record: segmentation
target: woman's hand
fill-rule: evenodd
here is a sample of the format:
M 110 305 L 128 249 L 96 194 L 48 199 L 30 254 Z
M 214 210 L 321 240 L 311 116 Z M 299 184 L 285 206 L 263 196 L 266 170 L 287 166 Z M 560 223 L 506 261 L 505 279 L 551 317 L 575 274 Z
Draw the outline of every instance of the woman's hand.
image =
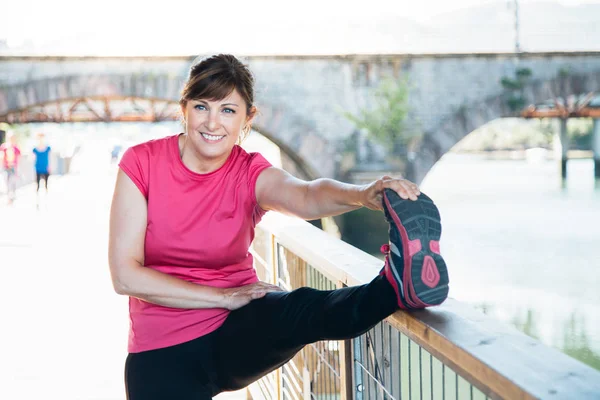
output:
M 266 295 L 266 293 L 272 292 L 285 291 L 278 286 L 263 282 L 258 282 L 240 287 L 228 288 L 224 289 L 225 299 L 224 309 L 235 310 L 244 306 L 251 302 L 253 300 L 258 299 Z
M 403 199 L 417 200 L 417 196 L 421 193 L 417 185 L 407 180 L 400 178 L 395 179 L 388 176 L 383 176 L 383 177 L 365 186 L 363 190 L 363 206 L 373 210 L 378 210 L 382 211 L 382 197 L 384 189 L 387 188 L 394 190 Z

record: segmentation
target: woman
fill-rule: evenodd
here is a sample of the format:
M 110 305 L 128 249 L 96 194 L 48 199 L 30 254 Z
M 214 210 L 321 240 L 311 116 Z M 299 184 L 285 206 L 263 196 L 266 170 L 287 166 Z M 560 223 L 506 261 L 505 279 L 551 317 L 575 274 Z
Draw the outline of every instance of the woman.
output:
M 43 179 L 46 193 L 48 192 L 48 181 L 50 174 L 50 161 L 51 147 L 45 143 L 45 135 L 42 133 L 37 134 L 38 142 L 33 151 L 35 158 L 35 166 L 36 178 L 37 186 L 36 195 L 39 195 L 40 187 L 40 183 Z
M 6 172 L 6 180 L 8 204 L 10 205 L 15 201 L 19 168 L 19 164 L 21 153 L 19 146 L 17 144 L 17 137 L 11 130 L 7 134 L 7 142 L 0 145 L 0 153 L 3 164 L 3 167 Z
M 232 55 L 218 55 L 207 59 L 192 67 L 180 101 L 186 133 L 151 141 L 129 148 L 121 159 L 111 210 L 109 253 L 110 270 L 116 292 L 128 296 L 131 325 L 125 372 L 128 399 L 209 399 L 220 392 L 242 388 L 286 362 L 306 344 L 323 339 L 339 339 L 357 336 L 400 308 L 420 308 L 441 303 L 447 295 L 448 281 L 445 265 L 438 253 L 439 215 L 432 202 L 420 193 L 416 185 L 405 180 L 385 178 L 364 186 L 351 185 L 327 179 L 305 182 L 273 167 L 258 153 L 247 153 L 237 145 L 249 131 L 257 111 L 254 105 L 253 79 L 249 70 Z M 285 293 L 280 287 L 258 281 L 248 250 L 254 236 L 254 227 L 269 209 L 309 220 L 340 214 L 363 206 L 384 211 L 390 223 L 391 247 L 382 273 L 369 284 L 332 291 L 318 291 L 308 287 Z M 414 224 L 424 221 L 435 229 L 423 232 L 408 223 L 402 224 L 410 214 Z

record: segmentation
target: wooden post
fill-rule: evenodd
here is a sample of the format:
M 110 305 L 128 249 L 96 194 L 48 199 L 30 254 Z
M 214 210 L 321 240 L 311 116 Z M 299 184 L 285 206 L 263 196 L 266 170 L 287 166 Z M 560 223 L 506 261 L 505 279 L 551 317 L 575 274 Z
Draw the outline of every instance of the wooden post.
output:
M 304 366 L 302 370 L 303 378 L 303 400 L 310 400 L 312 399 L 311 388 L 311 380 L 310 371 L 305 367 Z
M 278 256 L 277 242 L 276 237 L 271 233 L 271 257 L 272 275 L 273 273 L 272 280 L 273 278 L 272 284 L 277 285 L 278 281 L 279 268 L 278 263 Z M 278 368 L 275 373 L 277 399 L 282 399 L 282 380 L 283 380 L 281 368 Z
M 344 340 L 339 342 L 340 372 L 340 388 L 341 400 L 354 400 L 353 363 L 353 351 L 352 340 Z M 338 281 L 337 286 L 339 288 L 346 287 L 343 283 Z
M 353 361 L 352 340 L 340 341 L 340 354 L 339 352 L 340 360 L 340 388 L 341 400 L 353 400 L 354 396 Z
M 278 277 L 277 251 L 277 243 L 276 239 L 274 235 L 270 234 L 270 246 L 271 244 L 270 253 L 270 258 L 272 278 L 272 284 L 277 285 Z

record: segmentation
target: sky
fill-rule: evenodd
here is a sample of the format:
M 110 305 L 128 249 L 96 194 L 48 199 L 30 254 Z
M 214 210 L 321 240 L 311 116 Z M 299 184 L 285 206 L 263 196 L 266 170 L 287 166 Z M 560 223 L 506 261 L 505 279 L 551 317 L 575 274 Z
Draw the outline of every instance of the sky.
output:
M 423 22 L 436 15 L 485 3 L 508 3 L 514 0 L 414 0 L 410 1 L 398 0 L 306 0 L 291 2 L 283 0 L 194 0 L 185 0 L 156 2 L 135 0 L 104 0 L 100 2 L 86 2 L 67 0 L 32 0 L 28 1 L 0 0 L 4 16 L 0 25 L 0 40 L 4 39 L 11 48 L 25 44 L 67 52 L 71 50 L 90 54 L 152 52 L 159 48 L 161 53 L 188 53 L 198 49 L 209 51 L 216 49 L 235 51 L 242 49 L 267 53 L 281 51 L 285 52 L 286 44 L 293 43 L 296 49 L 303 40 L 310 41 L 311 49 L 320 46 L 327 52 L 333 48 L 333 35 L 340 35 L 334 39 L 337 47 L 343 40 L 343 29 L 351 29 L 352 22 L 373 23 L 367 34 L 373 33 L 372 41 L 375 52 L 384 46 L 377 47 L 378 39 L 377 20 L 395 18 L 402 23 L 402 18 Z M 587 3 L 600 3 L 600 0 L 545 0 L 569 6 Z M 519 0 L 522 4 L 533 0 Z M 345 50 L 342 44 L 340 52 Z

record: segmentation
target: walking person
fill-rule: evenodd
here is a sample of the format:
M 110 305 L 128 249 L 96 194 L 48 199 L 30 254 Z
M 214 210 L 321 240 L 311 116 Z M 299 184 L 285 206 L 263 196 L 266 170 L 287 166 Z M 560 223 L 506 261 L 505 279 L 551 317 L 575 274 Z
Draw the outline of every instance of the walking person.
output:
M 445 264 L 439 253 L 440 223 L 437 208 L 411 181 L 386 177 L 362 186 L 347 184 L 330 179 L 300 180 L 273 166 L 258 153 L 248 153 L 238 145 L 249 132 L 255 114 L 253 78 L 248 68 L 232 55 L 215 55 L 192 67 L 180 100 L 185 132 L 139 144 L 126 150 L 120 161 L 110 214 L 109 265 L 115 292 L 129 297 L 130 328 L 125 373 L 126 392 L 129 400 L 187 399 L 206 400 L 221 392 L 240 389 L 284 364 L 306 345 L 319 340 L 352 338 L 360 335 L 397 310 L 421 308 L 442 303 L 448 294 L 448 276 Z M 309 220 L 342 214 L 360 207 L 383 210 L 390 225 L 390 241 L 383 270 L 368 284 L 329 291 L 302 288 L 287 292 L 276 286 L 258 280 L 249 251 L 256 225 L 267 211 L 276 211 Z
M 8 204 L 10 205 L 15 201 L 18 176 L 18 170 L 21 153 L 20 149 L 17 144 L 17 139 L 13 132 L 9 131 L 7 134 L 7 141 L 0 146 L 0 154 L 2 155 L 3 163 L 3 168 L 6 174 L 6 183 Z
M 35 158 L 35 167 L 37 187 L 36 192 L 36 203 L 39 208 L 39 194 L 41 181 L 43 180 L 46 194 L 48 193 L 48 182 L 50 174 L 50 161 L 51 147 L 46 144 L 45 139 L 45 135 L 42 133 L 38 133 L 37 138 L 38 142 L 33 151 Z

